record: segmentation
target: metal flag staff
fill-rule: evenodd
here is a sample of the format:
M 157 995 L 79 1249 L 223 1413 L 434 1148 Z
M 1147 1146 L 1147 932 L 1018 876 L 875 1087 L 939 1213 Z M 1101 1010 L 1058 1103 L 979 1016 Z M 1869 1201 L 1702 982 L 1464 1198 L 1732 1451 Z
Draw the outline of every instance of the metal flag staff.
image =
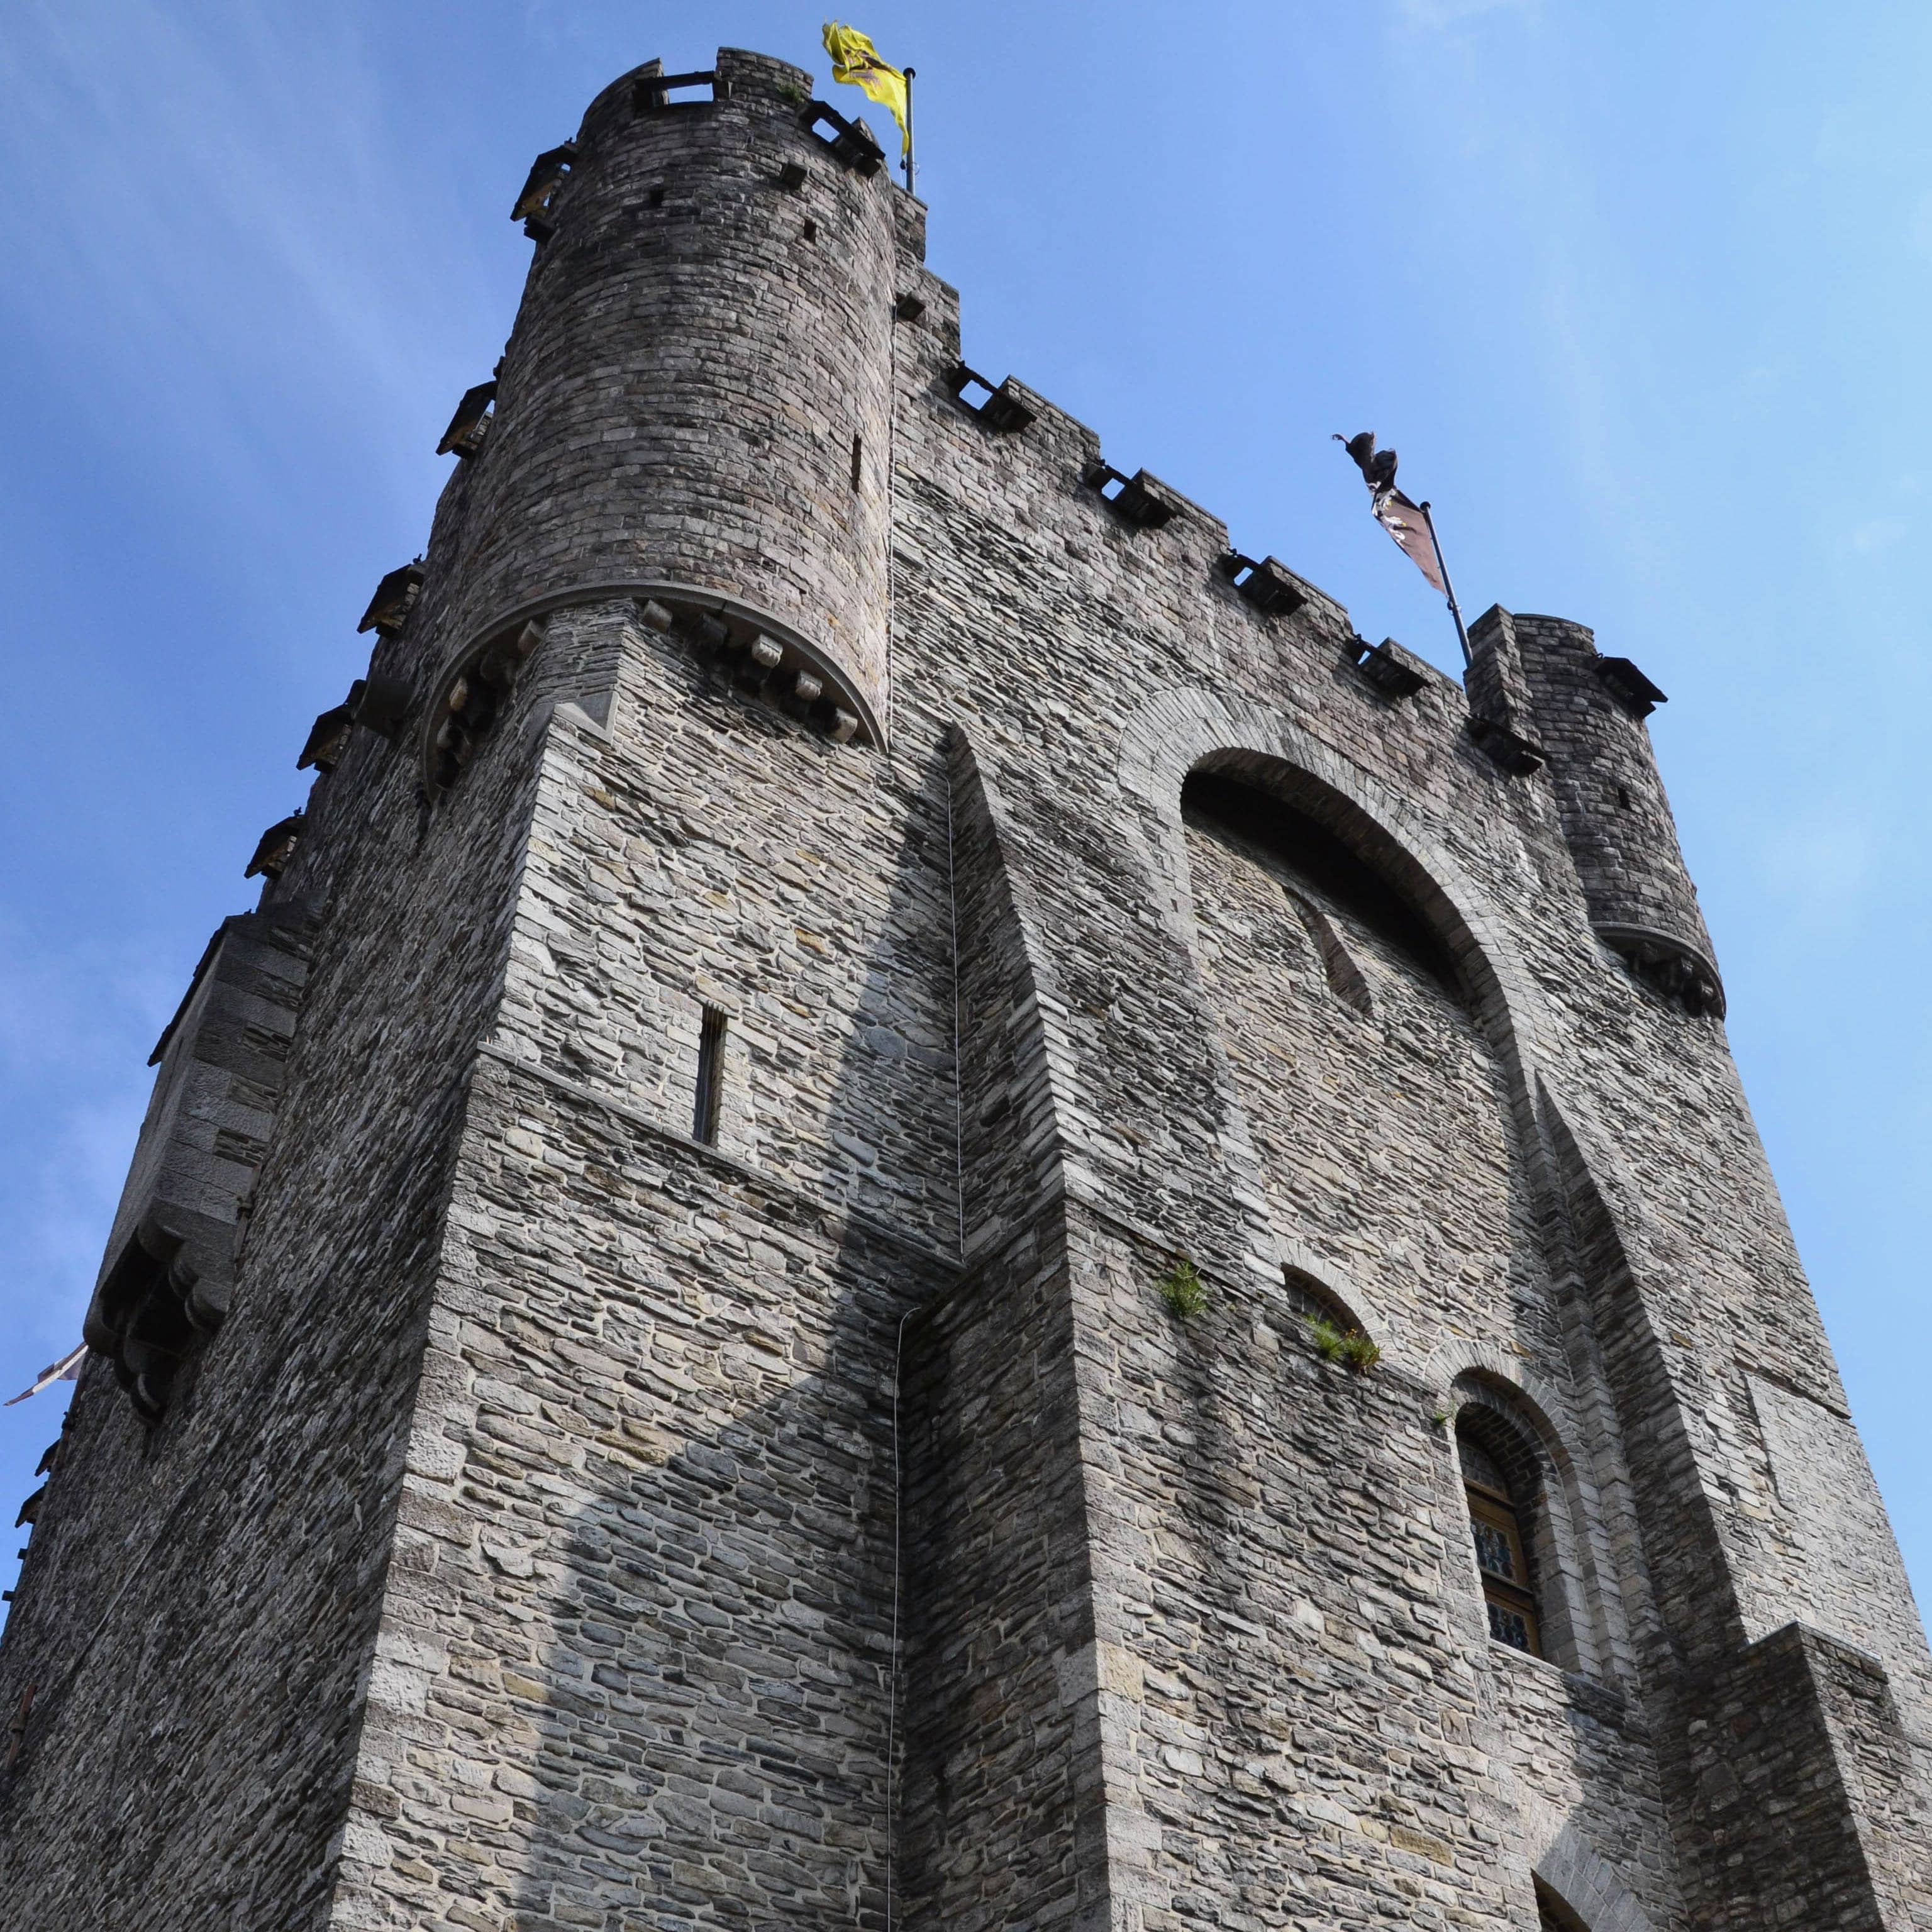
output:
M 1453 586 L 1433 521 L 1430 504 L 1426 500 L 1419 506 L 1428 530 L 1447 604 L 1455 624 L 1466 668 L 1471 662 L 1471 651 L 1466 630 Z
M 905 116 L 904 166 L 907 190 L 909 195 L 914 194 L 913 83 L 916 76 L 916 68 L 909 65 L 903 70 L 904 77 Z
M 1468 640 L 1428 502 L 1416 503 L 1395 486 L 1397 455 L 1393 448 L 1377 450 L 1374 431 L 1364 431 L 1350 439 L 1334 434 L 1361 471 L 1372 496 L 1372 514 L 1446 602 L 1455 624 L 1465 666 L 1472 661 Z

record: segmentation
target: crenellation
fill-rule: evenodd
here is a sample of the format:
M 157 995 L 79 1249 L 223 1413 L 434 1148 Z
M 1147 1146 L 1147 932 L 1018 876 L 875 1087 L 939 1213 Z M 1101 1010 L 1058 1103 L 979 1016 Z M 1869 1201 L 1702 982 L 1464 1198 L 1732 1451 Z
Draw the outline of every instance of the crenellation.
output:
M 1150 475 L 1108 464 L 1099 435 L 1010 376 L 991 384 L 962 360 L 958 293 L 925 268 L 925 217 L 869 134 L 787 64 L 727 48 L 702 72 L 621 75 L 531 170 L 512 211 L 537 244 L 502 362 L 459 410 L 428 544 L 370 600 L 369 671 L 303 746 L 310 798 L 262 844 L 261 909 L 226 922 L 170 1030 L 88 1336 L 94 1351 L 51 1468 L 0 1658 L 3 1886 L 20 1922 L 62 1928 L 920 1925 L 1160 1932 L 1188 1924 L 1722 1932 L 1770 1924 L 1925 1932 L 1932 1660 L 1723 1037 L 1723 994 L 1644 724 L 1662 694 L 1578 624 L 1493 609 L 1475 623 L 1466 684 L 1354 632 L 1343 605 Z

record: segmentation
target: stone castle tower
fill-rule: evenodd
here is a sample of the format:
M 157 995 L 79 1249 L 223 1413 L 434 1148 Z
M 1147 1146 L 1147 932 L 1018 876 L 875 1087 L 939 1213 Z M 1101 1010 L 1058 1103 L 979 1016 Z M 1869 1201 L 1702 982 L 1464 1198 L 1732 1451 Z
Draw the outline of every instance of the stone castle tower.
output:
M 522 310 L 496 378 L 464 398 L 427 556 L 383 580 L 368 677 L 310 735 L 310 804 L 261 842 L 262 903 L 217 933 L 170 1027 L 0 1660 L 0 1899 L 32 1932 L 764 1928 L 1497 1928 L 1671 1932 L 1932 1927 L 1932 1662 L 1725 1045 L 1722 990 L 1642 722 L 1660 693 L 1574 622 L 1489 612 L 1465 689 L 1389 643 L 1369 650 L 1341 608 L 1011 380 L 988 386 L 960 364 L 957 296 L 922 268 L 922 210 L 798 70 L 728 49 L 705 76 L 626 75 L 533 172 L 515 210 L 536 244 Z

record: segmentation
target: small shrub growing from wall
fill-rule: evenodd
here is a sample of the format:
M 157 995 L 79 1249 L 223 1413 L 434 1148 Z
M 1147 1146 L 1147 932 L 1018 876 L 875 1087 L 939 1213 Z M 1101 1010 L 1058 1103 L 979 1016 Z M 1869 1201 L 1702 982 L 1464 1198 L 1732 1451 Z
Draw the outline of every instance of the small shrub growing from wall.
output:
M 1376 1366 L 1381 1359 L 1380 1347 L 1359 1329 L 1344 1329 L 1324 1317 L 1314 1316 L 1306 1318 L 1317 1351 L 1326 1360 L 1342 1364 L 1355 1373 L 1364 1373 Z
M 1186 1322 L 1202 1312 L 1207 1305 L 1208 1290 L 1196 1267 L 1189 1258 L 1180 1256 L 1158 1283 L 1159 1293 L 1168 1312 L 1178 1319 Z

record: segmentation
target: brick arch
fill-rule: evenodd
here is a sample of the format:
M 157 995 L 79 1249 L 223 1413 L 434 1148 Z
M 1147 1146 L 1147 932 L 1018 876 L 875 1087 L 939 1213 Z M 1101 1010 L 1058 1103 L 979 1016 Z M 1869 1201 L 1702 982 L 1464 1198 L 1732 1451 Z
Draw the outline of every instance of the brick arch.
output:
M 1540 1070 L 1550 1063 L 1554 1033 L 1533 981 L 1519 960 L 1501 916 L 1411 803 L 1275 710 L 1191 683 L 1156 690 L 1124 720 L 1116 759 L 1116 778 L 1132 808 L 1129 819 L 1155 888 L 1158 910 L 1190 960 L 1198 957 L 1192 886 L 1181 817 L 1181 790 L 1189 773 L 1205 765 L 1238 776 L 1288 780 L 1293 802 L 1319 815 L 1384 868 L 1412 898 L 1448 946 L 1500 1064 L 1533 1191 L 1552 1208 L 1560 1198 L 1538 1112 Z M 1364 1306 L 1364 1323 L 1394 1364 L 1419 1372 L 1415 1339 L 1401 1336 Z M 1230 1085 L 1222 1100 L 1232 1143 L 1254 1160 L 1245 1110 Z M 1294 1267 L 1291 1231 L 1276 1227 L 1274 1247 Z M 1306 1270 L 1322 1280 L 1323 1268 Z
M 1382 1349 L 1384 1360 L 1394 1367 L 1420 1376 L 1425 1365 L 1414 1358 L 1411 1342 L 1393 1326 L 1370 1291 L 1332 1258 L 1318 1254 L 1285 1233 L 1277 1233 L 1277 1243 L 1284 1268 L 1306 1279 Z

